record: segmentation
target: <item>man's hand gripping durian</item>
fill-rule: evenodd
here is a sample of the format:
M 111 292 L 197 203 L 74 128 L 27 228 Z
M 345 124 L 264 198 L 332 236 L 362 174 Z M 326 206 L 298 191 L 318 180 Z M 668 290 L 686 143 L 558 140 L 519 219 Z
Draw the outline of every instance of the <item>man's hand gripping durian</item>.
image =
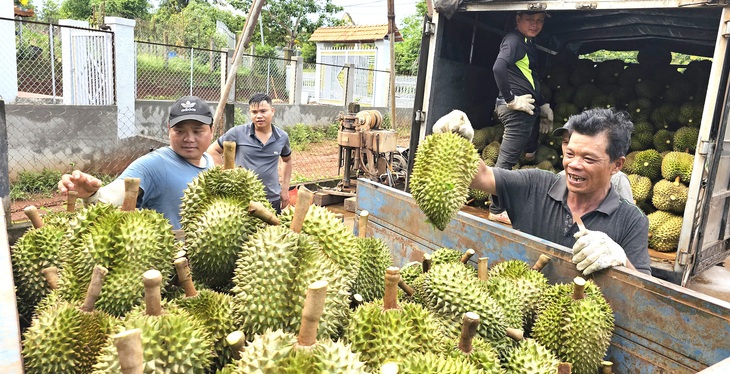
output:
M 605 233 L 600 231 L 587 230 L 580 219 L 575 219 L 579 226 L 579 230 L 574 236 L 577 240 L 573 246 L 573 253 L 572 262 L 576 264 L 577 270 L 582 271 L 583 275 L 588 275 L 596 271 L 615 266 L 627 266 L 627 258 L 624 249 Z
M 434 134 L 441 133 L 453 132 L 457 133 L 470 141 L 473 139 L 474 131 L 470 122 L 466 114 L 459 110 L 453 110 L 453 111 L 437 120 L 433 127 L 432 131 Z

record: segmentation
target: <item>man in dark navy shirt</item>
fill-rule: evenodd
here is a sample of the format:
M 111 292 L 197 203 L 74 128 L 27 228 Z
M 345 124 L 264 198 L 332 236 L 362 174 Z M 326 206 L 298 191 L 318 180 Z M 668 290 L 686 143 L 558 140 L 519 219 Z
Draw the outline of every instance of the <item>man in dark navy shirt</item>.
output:
M 519 11 L 515 17 L 515 28 L 503 38 L 498 55 L 493 66 L 494 77 L 500 93 L 496 103 L 496 111 L 500 120 L 504 126 L 504 134 L 495 168 L 510 169 L 517 163 L 521 153 L 525 151 L 525 158 L 529 160 L 534 158 L 538 145 L 539 132 L 546 133 L 552 130 L 553 114 L 549 104 L 545 103 L 540 93 L 540 82 L 538 72 L 537 53 L 533 40 L 542 30 L 547 13 L 543 11 Z M 492 195 L 489 220 L 510 224 L 509 216 L 504 211 L 497 196 Z

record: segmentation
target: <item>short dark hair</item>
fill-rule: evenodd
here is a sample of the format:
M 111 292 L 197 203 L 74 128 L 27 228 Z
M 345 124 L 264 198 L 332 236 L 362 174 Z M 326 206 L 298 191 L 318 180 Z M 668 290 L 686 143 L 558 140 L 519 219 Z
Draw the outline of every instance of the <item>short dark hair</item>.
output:
M 583 111 L 582 113 L 570 116 L 564 127 L 568 128 L 573 133 L 577 133 L 590 136 L 594 136 L 607 131 L 608 143 L 608 147 L 607 152 L 612 162 L 627 154 L 629 147 L 632 133 L 634 126 L 627 111 L 617 111 L 613 109 L 599 108 L 593 108 Z
M 249 101 L 249 105 L 258 104 L 265 101 L 266 102 L 270 105 L 272 105 L 272 100 L 270 96 L 268 94 L 264 93 L 256 93 L 251 97 Z

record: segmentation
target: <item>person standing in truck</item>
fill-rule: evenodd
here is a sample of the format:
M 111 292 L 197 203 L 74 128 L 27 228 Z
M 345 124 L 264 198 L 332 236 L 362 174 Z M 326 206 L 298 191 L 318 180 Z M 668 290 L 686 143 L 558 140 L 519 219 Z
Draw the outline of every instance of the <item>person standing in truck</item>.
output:
M 549 104 L 544 102 L 540 90 L 540 81 L 538 72 L 537 53 L 533 40 L 542 30 L 545 20 L 548 15 L 545 11 L 518 11 L 515 17 L 515 27 L 503 38 L 498 55 L 493 66 L 494 78 L 500 93 L 496 101 L 496 112 L 504 127 L 504 134 L 495 168 L 510 169 L 516 165 L 521 154 L 525 151 L 525 159 L 530 160 L 534 159 L 538 144 L 539 133 L 547 133 L 552 130 L 553 114 Z M 511 224 L 510 218 L 503 208 L 498 196 L 491 195 L 489 219 L 500 223 Z
M 566 124 L 571 132 L 563 160 L 565 174 L 561 175 L 538 169 L 510 170 L 487 166 L 480 160 L 478 171 L 471 183 L 471 188 L 497 195 L 511 218 L 513 228 L 567 247 L 573 247 L 573 261 L 584 275 L 609 267 L 623 265 L 651 276 L 650 260 L 648 253 L 648 218 L 633 203 L 621 198 L 611 183 L 611 177 L 622 169 L 629 146 L 633 125 L 627 112 L 596 107 L 570 117 Z M 441 129 L 434 126 L 434 133 L 452 131 L 462 134 L 468 133 L 470 129 L 460 128 Z M 463 121 L 460 127 L 471 127 L 468 121 Z M 578 217 L 586 226 L 582 227 L 576 222 Z
M 207 152 L 211 154 L 216 164 L 222 165 L 223 141 L 232 141 L 236 142 L 235 165 L 254 171 L 264 184 L 267 199 L 279 214 L 289 203 L 289 187 L 292 171 L 292 151 L 287 133 L 272 123 L 275 112 L 270 95 L 262 93 L 256 93 L 249 99 L 249 115 L 252 122 L 233 127 L 208 147 Z M 282 174 L 280 179 L 279 172 L 279 158 L 282 162 Z

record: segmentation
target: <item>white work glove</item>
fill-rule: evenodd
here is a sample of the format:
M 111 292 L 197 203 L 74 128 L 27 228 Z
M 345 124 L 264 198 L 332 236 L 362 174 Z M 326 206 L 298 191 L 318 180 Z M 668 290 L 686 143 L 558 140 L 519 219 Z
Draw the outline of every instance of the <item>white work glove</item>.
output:
M 619 265 L 626 266 L 627 258 L 624 249 L 614 241 L 604 232 L 587 230 L 582 230 L 573 235 L 577 240 L 573 247 L 573 253 L 572 262 L 577 265 L 577 269 L 587 275 L 599 270 Z
M 547 134 L 551 132 L 553 127 L 553 118 L 554 120 L 553 112 L 548 103 L 544 103 L 540 108 L 540 126 L 539 130 L 541 134 Z
M 514 96 L 514 99 L 510 102 L 506 104 L 508 108 L 514 110 L 518 111 L 522 111 L 532 115 L 534 114 L 534 108 L 535 108 L 533 104 L 535 100 L 530 93 L 529 94 L 521 95 Z
M 453 110 L 453 111 L 439 119 L 434 125 L 432 131 L 435 134 L 440 133 L 455 132 L 470 141 L 473 139 L 474 131 L 472 126 L 466 114 L 459 110 Z

